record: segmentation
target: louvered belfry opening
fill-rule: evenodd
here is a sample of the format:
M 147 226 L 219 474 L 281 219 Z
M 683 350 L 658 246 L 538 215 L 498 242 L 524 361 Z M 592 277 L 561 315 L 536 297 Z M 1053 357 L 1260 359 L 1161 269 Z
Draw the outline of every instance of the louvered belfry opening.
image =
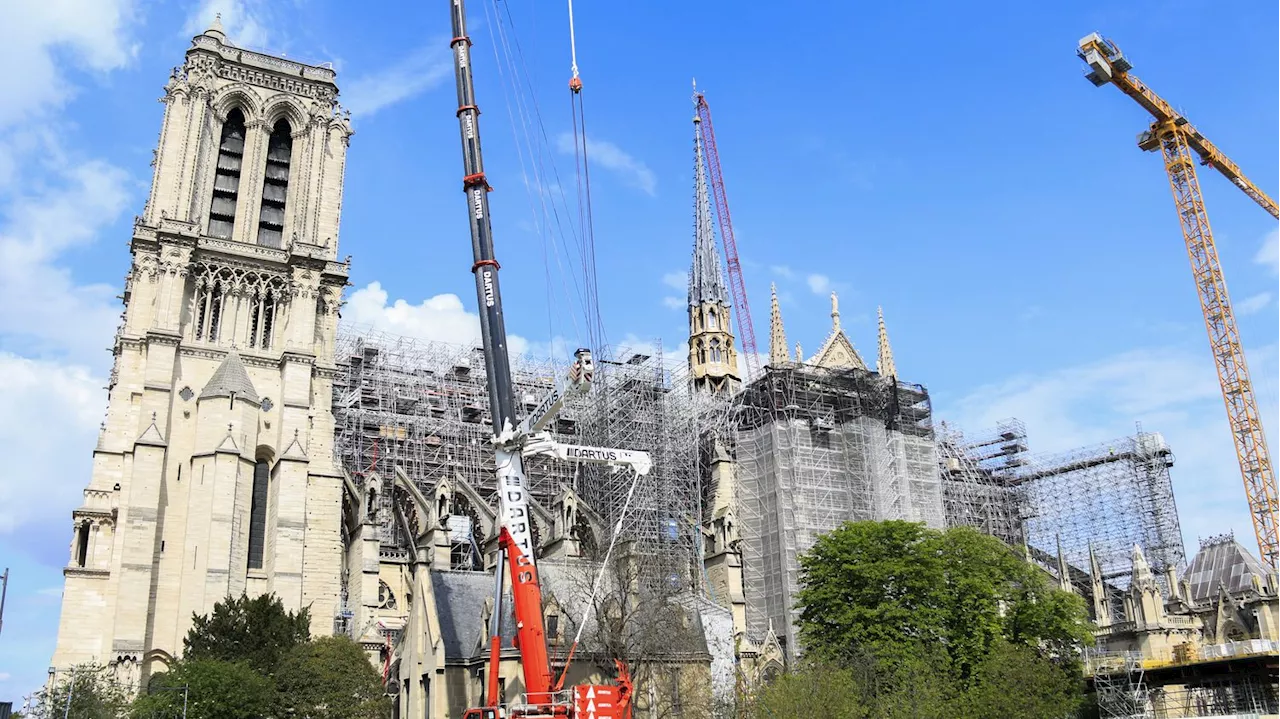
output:
M 244 117 L 240 109 L 233 109 L 228 115 L 223 127 L 214 182 L 213 194 L 209 218 L 208 232 L 210 236 L 226 239 L 231 238 L 233 233 L 245 142 L 246 131 Z
M 290 124 L 282 118 L 274 126 L 269 140 L 259 224 L 258 244 L 275 248 L 281 247 L 282 243 L 292 144 Z

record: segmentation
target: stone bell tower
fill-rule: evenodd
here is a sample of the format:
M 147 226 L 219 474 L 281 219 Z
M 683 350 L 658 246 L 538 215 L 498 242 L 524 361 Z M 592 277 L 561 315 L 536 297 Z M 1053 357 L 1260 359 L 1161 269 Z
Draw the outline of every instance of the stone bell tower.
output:
M 89 661 L 104 664 L 135 687 L 178 657 L 193 613 L 204 614 L 227 595 L 274 593 L 292 610 L 310 606 L 313 634 L 331 634 L 340 591 L 342 477 L 332 458 L 333 420 L 330 412 L 336 313 L 350 265 L 336 258 L 345 156 L 351 132 L 348 116 L 338 104 L 334 70 L 236 48 L 217 21 L 193 43 L 165 86 L 163 117 L 149 200 L 133 226 L 132 265 L 125 282 L 123 322 L 116 335 L 107 411 L 82 506 L 74 511 L 58 641 L 52 663 L 56 671 Z

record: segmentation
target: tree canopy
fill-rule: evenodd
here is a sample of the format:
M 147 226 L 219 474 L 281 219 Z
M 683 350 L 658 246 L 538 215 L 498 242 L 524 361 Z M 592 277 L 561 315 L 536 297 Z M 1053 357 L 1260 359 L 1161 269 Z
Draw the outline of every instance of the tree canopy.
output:
M 33 696 L 30 708 L 23 716 L 35 719 L 116 719 L 128 708 L 129 700 L 126 691 L 114 681 L 108 668 L 100 665 L 87 664 L 75 667 L 63 674 Z
M 281 661 L 275 678 L 278 698 L 278 716 L 306 717 L 310 719 L 377 719 L 388 715 L 390 704 L 384 695 L 381 679 L 358 644 L 343 635 L 318 639 L 294 647 Z
M 295 646 L 305 643 L 310 639 L 310 622 L 309 609 L 304 608 L 297 612 L 286 611 L 279 597 L 267 594 L 252 598 L 242 595 L 238 598 L 230 597 L 216 604 L 212 613 L 206 616 L 195 615 L 192 627 L 184 640 L 184 659 L 189 661 L 204 660 L 218 660 L 228 662 L 245 662 L 254 670 L 266 676 L 271 676 L 282 657 Z
M 246 663 L 208 659 L 182 660 L 169 672 L 155 675 L 144 693 L 135 700 L 131 715 L 136 719 L 149 719 L 153 717 L 181 717 L 185 697 L 188 719 L 256 719 L 269 715 L 275 699 L 272 681 L 258 673 Z
M 1088 642 L 1090 629 L 1083 600 L 1054 586 L 1045 574 L 998 540 L 965 527 L 940 531 L 902 521 L 849 523 L 821 537 L 800 559 L 802 588 L 798 596 L 800 635 L 806 651 L 828 658 L 845 659 L 864 654 L 885 658 L 916 656 L 926 647 L 962 677 L 968 677 L 999 642 L 1035 649 L 1053 660 L 1070 660 L 1072 647 Z

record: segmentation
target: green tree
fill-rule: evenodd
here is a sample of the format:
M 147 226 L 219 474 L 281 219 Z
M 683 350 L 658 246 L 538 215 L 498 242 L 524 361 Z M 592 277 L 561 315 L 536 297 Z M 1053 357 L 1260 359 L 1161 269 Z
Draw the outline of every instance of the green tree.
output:
M 114 681 L 106 667 L 90 664 L 78 666 L 56 677 L 55 681 L 33 695 L 30 709 L 24 716 L 34 719 L 61 719 L 65 716 L 69 719 L 115 719 L 127 713 L 129 702 L 127 692 Z
M 308 719 L 380 719 L 388 715 L 391 704 L 385 696 L 380 676 L 373 667 L 360 646 L 344 635 L 317 639 L 295 647 L 282 659 L 275 677 L 277 692 L 277 715 L 281 717 L 304 717 Z
M 984 659 L 975 669 L 973 679 L 961 698 L 955 716 L 967 719 L 1038 719 L 1075 716 L 1083 701 L 1083 681 L 1077 671 L 1047 660 L 1029 647 L 998 641 Z
M 286 611 L 280 599 L 270 594 L 252 598 L 242 595 L 238 598 L 230 597 L 214 606 L 213 612 L 207 616 L 194 615 L 192 627 L 184 640 L 184 658 L 188 660 L 218 660 L 228 662 L 245 662 L 254 670 L 266 676 L 273 675 L 281 657 L 297 645 L 305 643 L 310 639 L 310 622 L 309 609 L 305 608 L 297 612 Z
M 771 685 L 761 689 L 749 704 L 747 713 L 750 719 L 780 719 L 796 717 L 828 717 L 832 719 L 865 719 L 872 716 L 866 702 L 865 687 L 861 677 L 852 669 L 826 664 L 809 664 L 799 671 L 785 674 Z
M 845 662 L 858 655 L 873 655 L 877 667 L 886 668 L 885 662 L 907 662 L 942 651 L 941 661 L 960 679 L 967 679 L 1000 639 L 1040 649 L 1050 656 L 1068 658 L 1074 645 L 1089 639 L 1089 627 L 1082 600 L 1052 586 L 1046 575 L 1000 541 L 967 527 L 940 531 L 901 521 L 849 523 L 821 537 L 801 559 L 800 630 L 806 649 L 820 656 Z
M 182 717 L 185 697 L 187 719 L 256 719 L 269 715 L 274 702 L 274 688 L 271 681 L 254 670 L 246 663 L 205 659 L 179 661 L 170 672 L 154 675 L 145 692 L 135 700 L 131 713 L 134 719 L 176 719 Z

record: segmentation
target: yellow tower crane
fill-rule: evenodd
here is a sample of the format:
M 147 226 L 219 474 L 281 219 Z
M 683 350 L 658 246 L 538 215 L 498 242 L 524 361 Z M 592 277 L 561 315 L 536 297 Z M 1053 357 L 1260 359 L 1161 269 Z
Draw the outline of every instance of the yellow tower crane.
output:
M 1240 168 L 1197 131 L 1186 119 L 1130 72 L 1132 66 L 1114 43 L 1095 33 L 1080 40 L 1078 54 L 1092 69 L 1086 77 L 1097 87 L 1110 83 L 1132 98 L 1155 118 L 1150 128 L 1138 136 L 1138 147 L 1146 151 L 1161 150 L 1191 263 L 1225 403 L 1261 556 L 1269 566 L 1275 566 L 1280 552 L 1280 540 L 1277 536 L 1277 484 L 1244 354 L 1192 158 L 1193 149 L 1202 163 L 1218 170 L 1271 215 L 1280 218 L 1275 201 L 1245 177 Z

